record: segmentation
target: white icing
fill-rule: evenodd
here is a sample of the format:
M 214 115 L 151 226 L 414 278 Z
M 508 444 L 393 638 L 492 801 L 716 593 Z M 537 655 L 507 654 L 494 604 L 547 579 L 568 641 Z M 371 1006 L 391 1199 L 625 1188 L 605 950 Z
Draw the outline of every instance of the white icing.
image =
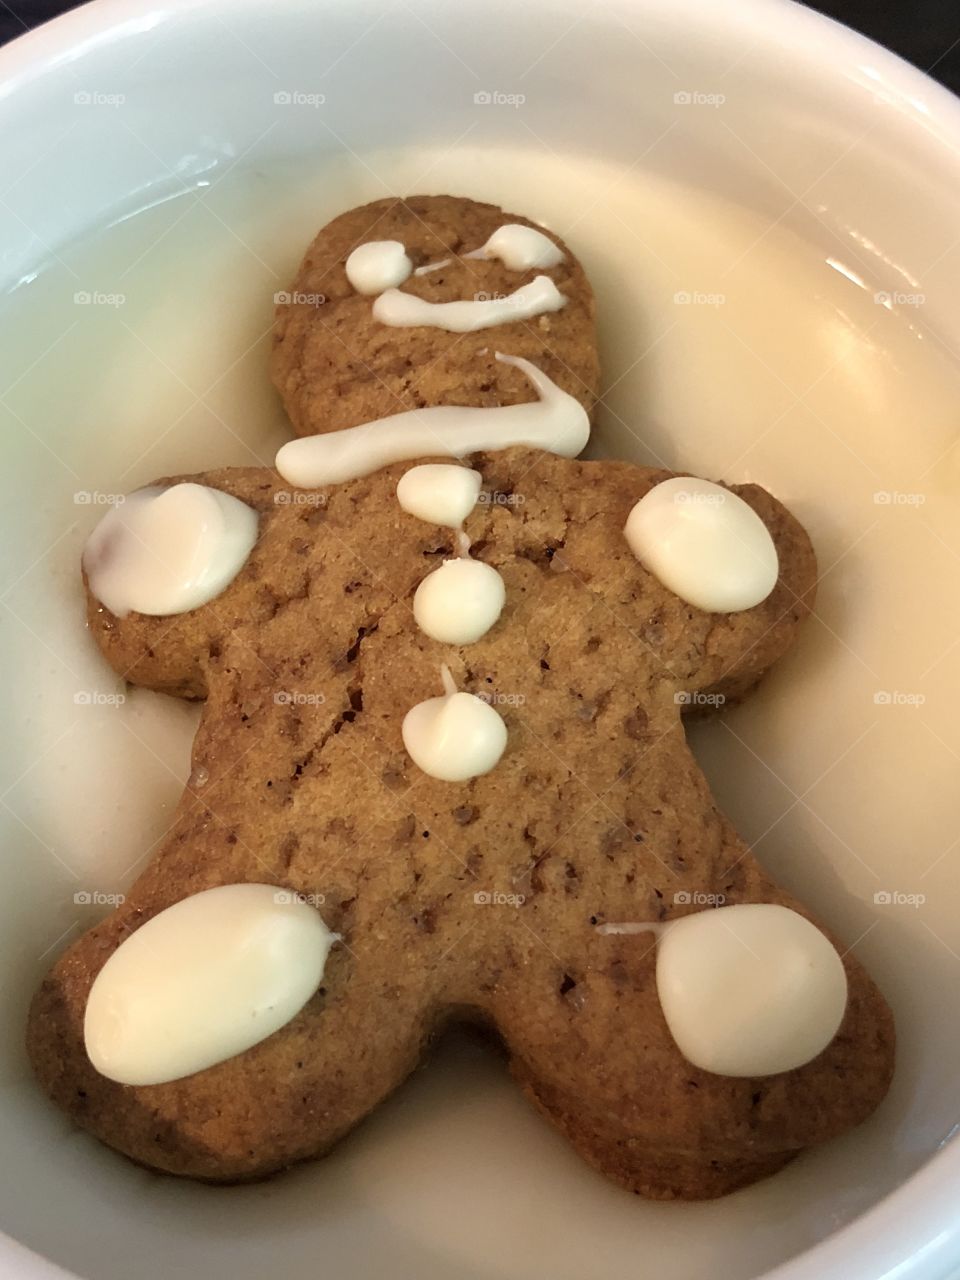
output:
M 843 1018 L 847 997 L 846 975 L 840 957 L 825 935 L 805 918 L 787 908 L 772 904 L 746 904 L 707 909 L 668 923 L 659 937 L 656 970 L 657 989 L 667 1025 L 681 1053 L 693 1064 L 715 1074 L 738 1077 L 771 1075 L 797 1068 L 817 1056 L 833 1040 Z
M 320 986 L 329 949 L 338 938 L 326 926 L 317 911 L 290 892 L 266 884 L 232 884 L 200 892 L 167 908 L 129 935 L 103 965 L 90 990 L 84 1018 L 84 1040 L 90 1061 L 102 1075 L 128 1085 L 155 1085 L 185 1077 L 231 1058 L 267 1038 L 292 1019 Z
M 417 276 L 425 275 L 448 266 L 452 260 L 449 257 L 436 262 L 425 264 L 415 269 L 413 274 Z
M 451 528 L 458 528 L 475 506 L 482 482 L 480 472 L 454 464 L 420 464 L 404 473 L 397 485 L 397 498 L 403 510 L 421 520 Z
M 536 268 L 546 268 L 556 265 L 563 260 L 564 254 L 557 245 L 545 235 L 534 228 L 518 224 L 504 224 L 493 233 L 482 247 L 465 255 L 465 259 L 498 258 L 508 269 L 520 271 Z
M 539 275 L 530 283 L 503 297 L 435 303 L 395 289 L 388 289 L 377 297 L 373 305 L 373 317 L 381 323 L 395 327 L 435 327 L 451 332 L 465 333 L 534 317 L 544 313 L 557 311 L 565 305 L 566 300 L 549 276 Z
M 82 562 L 92 594 L 119 618 L 133 611 L 155 616 L 185 613 L 217 597 L 242 569 L 258 537 L 258 513 L 229 494 L 194 483 L 180 483 L 167 489 L 147 488 L 134 492 L 102 518 L 86 542 Z
M 538 448 L 566 457 L 574 457 L 586 446 L 590 430 L 588 416 L 582 405 L 527 360 L 497 353 L 496 359 L 521 369 L 538 392 L 538 401 L 500 407 L 439 406 L 409 411 L 340 431 L 290 441 L 279 450 L 274 465 L 288 483 L 305 488 L 341 483 L 371 473 L 396 462 L 434 455 L 461 458 L 475 452 L 503 449 L 519 445 Z
M 464 645 L 473 643 L 484 635 L 497 621 L 505 604 L 506 594 L 503 579 L 495 568 L 484 562 L 461 557 L 446 561 L 421 582 L 415 595 L 413 607 L 415 619 L 422 631 L 433 639 L 449 644 Z
M 459 782 L 488 773 L 499 762 L 507 743 L 507 730 L 502 718 L 490 704 L 471 694 L 457 690 L 445 666 L 443 670 L 444 695 L 417 704 L 405 716 L 402 725 L 402 737 L 406 751 L 417 766 L 429 776 L 445 781 Z
M 346 260 L 345 269 L 349 282 L 357 292 L 366 295 L 377 294 L 402 283 L 410 276 L 413 267 L 402 243 L 394 240 L 368 242 L 360 245 L 352 251 Z
M 748 609 L 763 601 L 776 585 L 779 569 L 777 550 L 765 523 L 742 499 L 721 486 L 698 478 L 674 477 L 651 488 L 632 509 L 623 532 L 632 551 L 647 569 L 681 599 L 708 612 L 730 612 Z

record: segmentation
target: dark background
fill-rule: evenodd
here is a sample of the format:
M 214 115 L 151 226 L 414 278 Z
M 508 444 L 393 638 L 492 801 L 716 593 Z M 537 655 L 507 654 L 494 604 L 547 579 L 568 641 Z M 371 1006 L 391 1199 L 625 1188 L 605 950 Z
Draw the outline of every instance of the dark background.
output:
M 955 0 L 822 0 L 809 6 L 843 22 L 891 49 L 930 74 L 956 93 L 960 93 L 960 4 Z M 0 0 L 0 44 L 76 5 L 65 0 Z M 734 3 L 736 0 L 717 0 L 721 3 Z

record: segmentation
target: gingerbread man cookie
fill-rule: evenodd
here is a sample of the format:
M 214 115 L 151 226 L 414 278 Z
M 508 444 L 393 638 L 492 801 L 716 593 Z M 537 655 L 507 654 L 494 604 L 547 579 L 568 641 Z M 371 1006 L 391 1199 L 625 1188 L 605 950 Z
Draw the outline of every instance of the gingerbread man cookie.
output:
M 407 1076 L 437 1032 L 453 1019 L 476 1018 L 499 1032 L 524 1092 L 594 1166 L 629 1189 L 657 1198 L 717 1196 L 775 1170 L 797 1153 L 862 1121 L 884 1096 L 893 1068 L 892 1016 L 868 975 L 771 881 L 719 811 L 686 744 L 682 715 L 745 694 L 791 643 L 813 600 L 816 565 L 807 534 L 776 500 L 755 485 L 732 489 L 623 462 L 574 460 L 589 431 L 585 403 L 512 345 L 498 354 L 527 390 L 492 406 L 485 391 L 411 413 L 386 386 L 336 433 L 291 442 L 271 469 L 227 470 L 161 482 L 105 516 L 85 553 L 89 626 L 110 664 L 135 684 L 205 701 L 188 783 L 169 835 L 118 910 L 69 948 L 42 984 L 30 1012 L 28 1047 L 41 1085 L 82 1126 L 144 1165 L 211 1181 L 258 1177 L 326 1151 Z M 394 235 L 348 265 L 357 246 L 342 245 L 339 267 L 369 310 L 416 269 L 407 244 Z M 519 232 L 500 238 L 499 251 L 518 262 L 549 251 Z M 457 325 L 484 319 L 457 310 Z

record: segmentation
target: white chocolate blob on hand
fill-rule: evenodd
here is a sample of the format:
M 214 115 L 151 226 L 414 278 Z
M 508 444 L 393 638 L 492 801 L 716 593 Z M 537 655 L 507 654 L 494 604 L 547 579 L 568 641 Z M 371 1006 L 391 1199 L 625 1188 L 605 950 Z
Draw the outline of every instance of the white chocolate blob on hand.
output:
M 541 449 L 565 457 L 574 457 L 586 446 L 590 431 L 589 418 L 583 406 L 526 359 L 496 353 L 496 360 L 519 367 L 538 392 L 538 401 L 500 407 L 437 406 L 403 412 L 362 425 L 330 433 L 292 440 L 280 448 L 274 464 L 286 482 L 304 489 L 340 483 L 372 473 L 395 462 L 433 455 L 461 458 L 475 452 L 503 449 L 518 445 Z
M 154 616 L 186 613 L 217 597 L 241 571 L 258 537 L 258 514 L 230 494 L 194 483 L 181 483 L 166 489 L 151 487 L 134 492 L 102 518 L 85 544 L 82 562 L 92 594 L 119 618 L 133 611 Z
M 778 581 L 779 565 L 775 544 L 764 522 L 741 498 L 717 484 L 697 478 L 675 477 L 656 485 L 639 500 L 630 513 L 623 533 L 636 558 L 666 587 L 688 603 L 708 612 L 733 612 L 749 609 L 766 599 Z
M 539 275 L 533 281 L 504 297 L 436 303 L 393 289 L 382 292 L 373 305 L 373 317 L 381 323 L 395 327 L 431 327 L 459 333 L 473 332 L 498 325 L 528 319 L 544 313 L 560 310 L 567 302 L 549 276 Z
M 232 884 L 203 891 L 166 908 L 128 936 L 108 959 L 91 986 L 84 1018 L 84 1040 L 91 1063 L 104 1076 L 127 1085 L 156 1085 L 188 1076 L 231 1058 L 267 1038 L 293 1018 L 320 986 L 329 949 L 338 938 L 326 926 L 317 911 L 288 891 L 266 884 Z
M 416 591 L 413 606 L 415 620 L 422 631 L 435 640 L 456 645 L 468 645 L 481 638 L 497 621 L 505 604 L 506 594 L 503 579 L 495 568 L 485 562 L 463 558 L 446 561 L 423 580 Z
M 397 486 L 397 498 L 403 510 L 421 520 L 446 527 L 459 528 L 476 504 L 482 481 L 480 473 L 472 469 L 454 464 L 420 464 L 405 472 Z
M 468 259 L 482 259 L 497 258 L 509 269 L 518 271 L 555 266 L 563 260 L 563 254 L 559 247 L 544 234 L 534 228 L 518 224 L 504 224 L 493 233 L 482 247 L 462 256 Z
M 404 282 L 411 274 L 413 267 L 402 243 L 394 240 L 366 242 L 355 248 L 346 259 L 345 268 L 349 282 L 357 292 L 366 295 L 379 294 Z
M 663 928 L 658 945 L 656 972 L 658 994 L 669 1029 L 682 1055 L 697 1067 L 719 1075 L 749 1077 L 777 1074 L 803 1065 L 821 1053 L 833 1039 L 843 1018 L 847 999 L 846 973 L 838 953 L 822 932 L 798 913 L 776 904 L 745 904 L 709 909 L 670 922 Z
M 417 704 L 407 713 L 402 724 L 402 737 L 405 749 L 415 764 L 429 776 L 445 781 L 459 782 L 488 773 L 499 762 L 507 743 L 507 730 L 502 718 L 490 704 L 472 694 L 457 690 L 445 666 L 442 673 L 446 694 Z

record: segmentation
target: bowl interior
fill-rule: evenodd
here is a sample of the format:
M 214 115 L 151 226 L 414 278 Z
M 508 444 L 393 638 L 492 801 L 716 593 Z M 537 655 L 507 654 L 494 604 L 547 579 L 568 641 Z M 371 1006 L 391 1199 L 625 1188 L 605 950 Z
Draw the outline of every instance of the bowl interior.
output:
M 429 6 L 173 4 L 162 13 L 130 2 L 96 4 L 0 54 L 0 170 L 11 179 L 0 203 L 0 409 L 5 445 L 0 563 L 7 736 L 0 757 L 4 861 L 1 1121 L 7 1145 L 0 1227 L 42 1255 L 95 1280 L 127 1276 L 132 1255 L 146 1280 L 189 1266 L 212 1276 L 313 1275 L 319 1262 L 363 1275 L 498 1277 L 612 1275 L 651 1256 L 664 1280 L 719 1274 L 745 1280 L 803 1252 L 899 1186 L 945 1142 L 956 1119 L 960 1044 L 943 1002 L 955 997 L 960 956 L 955 793 L 958 606 L 950 589 L 959 554 L 956 326 L 957 114 L 938 91 L 871 46 L 785 4 L 745 4 L 719 22 L 704 5 L 625 5 Z M 770 487 L 808 524 L 823 567 L 817 618 L 756 697 L 690 734 L 720 802 L 775 876 L 855 948 L 894 1004 L 902 1046 L 893 1094 L 870 1124 L 759 1185 L 712 1205 L 650 1205 L 593 1175 L 518 1099 L 494 1050 L 467 1033 L 446 1040 L 430 1064 L 328 1159 L 261 1186 L 221 1189 L 184 1184 L 137 1169 L 74 1131 L 34 1093 L 20 1046 L 27 999 L 54 954 L 122 892 L 162 834 L 186 774 L 195 710 L 116 683 L 83 633 L 77 561 L 85 536 L 112 497 L 168 472 L 270 460 L 288 432 L 265 373 L 273 294 L 286 286 L 307 239 L 333 213 L 388 193 L 422 191 L 465 193 L 543 219 L 582 256 L 598 295 L 607 394 L 592 451 Z

